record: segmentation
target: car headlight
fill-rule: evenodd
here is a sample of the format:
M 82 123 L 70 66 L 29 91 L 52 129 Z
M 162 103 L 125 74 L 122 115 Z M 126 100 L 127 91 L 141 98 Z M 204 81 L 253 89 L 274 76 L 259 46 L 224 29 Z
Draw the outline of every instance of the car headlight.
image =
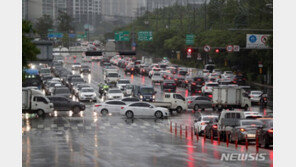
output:
M 153 95 L 152 98 L 155 99 L 155 95 Z
M 144 96 L 140 95 L 140 99 L 143 99 L 143 97 Z

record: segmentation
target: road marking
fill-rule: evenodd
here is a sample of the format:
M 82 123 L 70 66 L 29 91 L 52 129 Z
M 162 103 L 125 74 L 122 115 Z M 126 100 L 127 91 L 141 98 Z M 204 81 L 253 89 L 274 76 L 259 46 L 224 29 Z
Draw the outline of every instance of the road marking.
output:
M 36 127 L 40 128 L 44 128 L 44 126 L 43 125 L 39 125 Z

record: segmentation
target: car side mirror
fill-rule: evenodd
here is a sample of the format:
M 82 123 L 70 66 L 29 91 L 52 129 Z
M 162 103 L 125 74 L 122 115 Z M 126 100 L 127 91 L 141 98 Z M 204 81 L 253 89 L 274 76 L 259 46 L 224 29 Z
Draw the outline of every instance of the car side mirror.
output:
M 195 123 L 199 121 L 195 120 L 194 120 Z

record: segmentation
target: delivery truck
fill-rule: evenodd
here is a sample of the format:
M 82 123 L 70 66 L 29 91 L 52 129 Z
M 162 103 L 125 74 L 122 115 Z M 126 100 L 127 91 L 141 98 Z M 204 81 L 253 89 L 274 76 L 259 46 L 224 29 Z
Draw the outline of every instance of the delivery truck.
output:
M 53 104 L 51 103 L 50 102 L 48 98 L 39 90 L 36 90 L 27 88 L 23 88 L 22 91 L 22 113 L 35 113 L 39 116 L 43 116 L 46 114 L 53 112 L 54 108 Z
M 213 108 L 218 109 L 218 111 L 222 111 L 223 109 L 227 109 L 242 108 L 246 110 L 248 110 L 251 105 L 251 101 L 249 97 L 247 92 L 242 88 L 238 86 L 219 86 L 217 87 L 213 87 L 212 99 L 213 103 Z

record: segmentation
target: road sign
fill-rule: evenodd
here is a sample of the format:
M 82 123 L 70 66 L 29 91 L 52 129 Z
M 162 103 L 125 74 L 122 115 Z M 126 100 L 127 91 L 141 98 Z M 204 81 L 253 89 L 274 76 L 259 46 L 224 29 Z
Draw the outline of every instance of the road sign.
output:
M 115 32 L 115 39 L 114 37 L 115 41 L 129 41 L 130 39 L 129 35 L 129 31 L 118 31 L 120 32 Z
M 63 37 L 63 33 L 49 33 L 48 36 L 48 38 L 62 38 Z
M 142 31 L 138 32 L 138 40 L 141 41 L 152 41 L 153 40 L 153 36 L 152 31 Z
M 76 34 L 70 34 L 72 33 L 68 34 L 69 36 L 69 38 L 75 38 L 76 36 Z
M 191 58 L 191 53 L 189 52 L 187 52 L 187 58 Z
M 226 50 L 229 52 L 233 52 L 233 46 L 232 45 L 228 45 L 227 47 L 226 45 Z
M 55 30 L 52 29 L 48 29 L 48 32 L 53 32 Z
M 246 48 L 261 48 L 266 49 L 264 48 L 269 48 L 268 44 L 267 46 L 267 41 L 270 36 L 269 34 L 246 34 Z
M 204 48 L 205 53 L 206 52 L 210 52 L 211 48 L 209 45 L 205 45 Z
M 194 40 L 195 36 L 194 34 L 186 34 L 186 45 L 193 45 L 194 44 Z
M 79 38 L 86 38 L 88 36 L 85 34 L 77 34 L 76 37 Z
M 239 52 L 240 50 L 240 46 L 238 45 L 233 45 L 233 51 L 235 52 Z

